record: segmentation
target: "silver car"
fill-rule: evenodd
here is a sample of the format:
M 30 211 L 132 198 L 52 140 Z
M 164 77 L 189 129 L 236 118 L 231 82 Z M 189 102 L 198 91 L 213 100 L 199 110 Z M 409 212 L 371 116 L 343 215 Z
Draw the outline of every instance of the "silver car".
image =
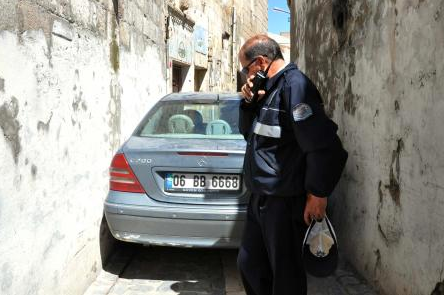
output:
M 145 244 L 191 247 L 204 247 L 231 248 L 239 246 L 245 218 L 248 196 L 242 177 L 242 169 L 246 143 L 238 128 L 238 122 L 240 97 L 236 94 L 179 93 L 167 95 L 154 106 L 143 119 L 130 138 L 126 141 L 113 158 L 110 169 L 110 190 L 104 204 L 105 216 L 112 235 L 118 240 Z

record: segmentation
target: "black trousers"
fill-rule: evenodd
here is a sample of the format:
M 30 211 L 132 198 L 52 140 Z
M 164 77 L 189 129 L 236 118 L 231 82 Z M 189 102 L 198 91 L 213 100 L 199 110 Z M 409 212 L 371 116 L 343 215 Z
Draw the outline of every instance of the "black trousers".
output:
M 307 227 L 303 220 L 306 198 L 295 196 L 264 196 L 252 195 L 248 207 L 247 218 L 237 263 L 247 295 L 307 295 L 306 275 L 301 258 L 303 240 Z

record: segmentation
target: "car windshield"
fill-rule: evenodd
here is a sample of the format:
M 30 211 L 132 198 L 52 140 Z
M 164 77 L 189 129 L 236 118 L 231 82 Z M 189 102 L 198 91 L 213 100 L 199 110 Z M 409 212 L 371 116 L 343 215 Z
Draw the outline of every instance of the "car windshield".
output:
M 239 114 L 239 99 L 213 101 L 203 100 L 199 101 L 181 100 L 161 101 L 147 115 L 139 127 L 137 135 L 143 137 L 180 138 L 197 138 L 220 139 L 243 139 L 243 137 L 239 132 L 238 126 Z

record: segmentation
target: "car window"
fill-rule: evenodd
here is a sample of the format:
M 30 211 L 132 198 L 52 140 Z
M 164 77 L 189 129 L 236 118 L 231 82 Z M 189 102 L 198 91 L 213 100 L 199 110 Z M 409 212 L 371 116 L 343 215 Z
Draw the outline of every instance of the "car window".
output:
M 166 101 L 158 103 L 143 121 L 140 128 L 139 136 L 146 137 L 179 138 L 201 138 L 224 139 L 243 139 L 243 137 L 239 132 L 238 126 L 239 114 L 239 100 L 223 100 L 216 102 L 178 101 Z

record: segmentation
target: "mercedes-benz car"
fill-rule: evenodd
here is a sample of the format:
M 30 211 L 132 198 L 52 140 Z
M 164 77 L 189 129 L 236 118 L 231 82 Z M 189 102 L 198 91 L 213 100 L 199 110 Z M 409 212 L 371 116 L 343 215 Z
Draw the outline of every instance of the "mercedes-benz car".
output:
M 181 93 L 166 95 L 147 113 L 131 136 L 119 149 L 112 160 L 110 171 L 110 189 L 104 204 L 104 213 L 111 233 L 117 240 L 146 244 L 191 247 L 233 248 L 239 246 L 245 218 L 248 195 L 242 177 L 242 169 L 246 143 L 238 128 L 238 123 L 240 96 L 236 94 Z

